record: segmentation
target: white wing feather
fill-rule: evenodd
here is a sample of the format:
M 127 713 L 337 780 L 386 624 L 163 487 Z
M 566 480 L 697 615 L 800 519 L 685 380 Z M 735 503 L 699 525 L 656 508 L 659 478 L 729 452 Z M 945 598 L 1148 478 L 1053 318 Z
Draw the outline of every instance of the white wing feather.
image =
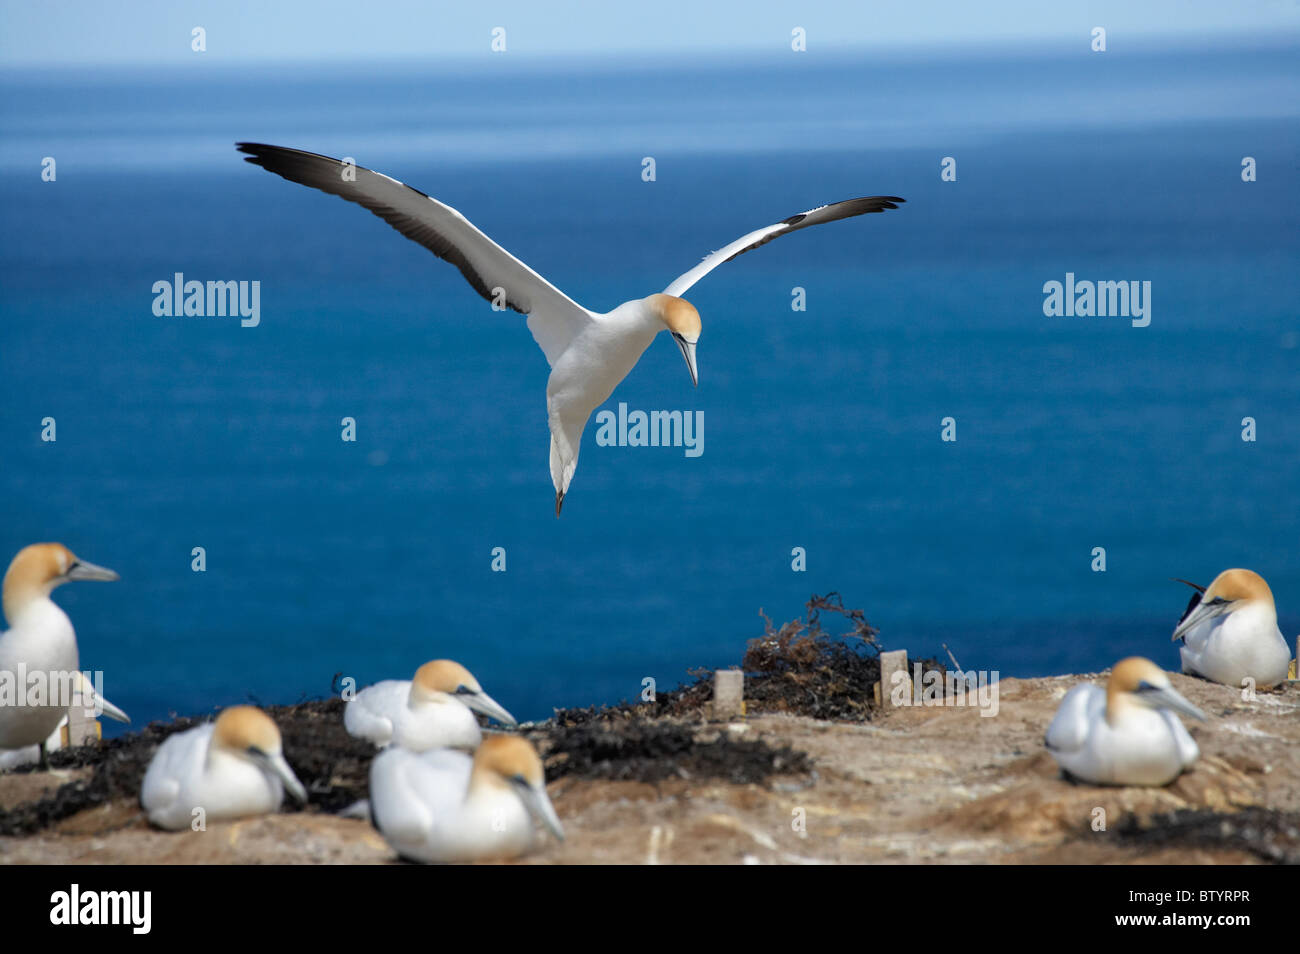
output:
M 706 257 L 696 266 L 673 281 L 665 290 L 665 294 L 679 297 L 713 269 L 737 256 L 793 231 L 845 218 L 897 208 L 905 200 L 892 196 L 872 196 L 843 201 L 819 207 L 791 217 L 782 222 L 752 231 Z

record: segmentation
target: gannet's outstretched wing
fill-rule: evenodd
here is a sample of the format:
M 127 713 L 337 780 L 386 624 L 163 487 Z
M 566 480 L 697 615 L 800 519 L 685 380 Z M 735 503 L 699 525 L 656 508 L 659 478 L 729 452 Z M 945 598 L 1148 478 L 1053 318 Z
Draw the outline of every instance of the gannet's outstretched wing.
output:
M 235 146 L 247 155 L 246 160 L 291 181 L 306 185 L 362 205 L 406 236 L 457 267 L 480 296 L 528 316 L 528 327 L 551 364 L 595 317 L 484 234 L 455 209 L 381 173 L 318 154 L 265 144 L 241 142 Z
M 887 209 L 895 209 L 906 200 L 893 196 L 873 196 L 842 201 L 819 207 L 791 217 L 782 222 L 753 231 L 708 256 L 696 266 L 676 279 L 665 289 L 664 293 L 679 297 L 708 273 L 721 264 L 788 233 L 801 229 L 863 214 L 881 212 Z

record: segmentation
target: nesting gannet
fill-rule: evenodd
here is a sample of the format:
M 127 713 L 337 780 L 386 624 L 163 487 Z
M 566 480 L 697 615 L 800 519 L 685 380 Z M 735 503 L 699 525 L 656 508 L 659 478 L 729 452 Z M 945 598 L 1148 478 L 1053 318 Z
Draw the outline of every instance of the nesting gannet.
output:
M 1204 714 L 1173 689 L 1166 674 L 1146 658 L 1130 657 L 1115 664 L 1104 691 L 1092 683 L 1077 685 L 1067 693 L 1045 735 L 1045 744 L 1062 769 L 1076 779 L 1094 784 L 1162 786 L 1173 780 L 1199 757 L 1198 747 L 1171 709 L 1204 722 Z
M 669 284 L 663 293 L 627 302 L 603 315 L 579 305 L 484 234 L 456 210 L 386 175 L 318 154 L 263 144 L 242 142 L 235 145 L 251 162 L 291 181 L 310 186 L 364 206 L 406 236 L 457 267 L 475 290 L 499 309 L 508 308 L 526 315 L 528 327 L 552 369 L 547 388 L 547 413 L 551 433 L 550 464 L 558 515 L 576 469 L 582 434 L 590 414 L 609 397 L 661 330 L 668 329 L 684 356 L 693 384 L 698 384 L 696 348 L 701 330 L 700 314 L 681 295 L 718 265 L 793 231 L 854 216 L 897 208 L 904 200 L 893 196 L 875 196 L 846 200 L 815 208 L 749 233 L 714 252 Z
M 1260 575 L 1248 569 L 1229 569 L 1219 574 L 1207 589 L 1188 583 L 1197 590 L 1173 633 L 1173 640 L 1184 640 L 1180 650 L 1183 671 L 1240 689 L 1245 679 L 1253 679 L 1256 688 L 1267 688 L 1285 681 L 1288 677 L 1290 650 L 1278 626 L 1274 600 L 1270 587 Z
M 377 756 L 371 765 L 370 800 L 373 822 L 391 846 L 404 858 L 428 863 L 516 857 L 529 851 L 534 843 L 534 818 L 543 823 L 557 839 L 563 840 L 563 829 L 547 794 L 542 764 L 533 746 L 520 736 L 494 735 L 484 739 L 474 756 L 445 749 L 416 754 L 393 746 Z
M 256 707 L 241 705 L 225 709 L 215 721 L 169 736 L 159 748 L 149 766 L 142 784 L 141 802 L 151 823 L 168 830 L 190 828 L 196 816 L 196 809 L 202 809 L 204 819 L 208 821 L 274 812 L 280 807 L 285 789 L 300 802 L 306 802 L 307 793 L 283 756 L 280 731 L 271 718 Z
M 47 765 L 45 742 L 66 715 L 79 675 L 79 655 L 75 632 L 67 614 L 49 598 L 53 589 L 72 580 L 119 580 L 116 572 L 79 559 L 61 544 L 48 543 L 27 546 L 14 557 L 3 580 L 3 614 L 10 628 L 0 636 L 0 699 L 5 696 L 3 684 L 7 680 L 14 699 L 5 698 L 0 708 L 0 749 L 18 749 L 37 744 L 42 768 Z
M 96 693 L 93 683 L 79 670 L 73 677 L 75 684 L 72 706 L 81 708 L 87 713 L 97 712 L 109 718 L 125 723 L 130 723 L 129 715 Z M 0 750 L 0 771 L 41 761 L 41 753 L 39 743 L 22 748 L 10 750 Z M 63 728 L 70 721 L 66 713 L 44 743 L 44 749 L 47 754 L 64 747 Z
M 517 725 L 515 718 L 484 692 L 475 678 L 462 666 L 450 660 L 435 660 L 420 666 L 412 680 L 385 680 L 363 690 L 344 707 L 344 725 L 349 734 L 372 741 L 379 747 L 392 743 L 415 752 L 436 748 L 460 748 L 473 751 L 481 742 L 481 731 L 472 709 L 506 724 Z

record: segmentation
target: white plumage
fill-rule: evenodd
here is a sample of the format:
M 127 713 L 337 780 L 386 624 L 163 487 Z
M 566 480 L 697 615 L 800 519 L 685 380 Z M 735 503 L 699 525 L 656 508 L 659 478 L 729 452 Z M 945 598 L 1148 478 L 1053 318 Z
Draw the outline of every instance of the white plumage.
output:
M 482 735 L 474 710 L 509 725 L 517 724 L 513 716 L 483 691 L 476 679 L 462 666 L 450 660 L 435 660 L 420 666 L 412 680 L 384 680 L 362 690 L 344 708 L 344 725 L 349 734 L 366 739 L 381 747 L 392 744 L 417 752 L 438 748 L 458 748 L 472 751 L 479 745 Z
M 552 369 L 547 388 L 547 414 L 552 439 L 549 458 L 558 514 L 576 469 L 582 434 L 590 414 L 610 396 L 660 331 L 668 328 L 682 352 L 694 383 L 698 383 L 696 348 L 701 328 L 697 311 L 679 296 L 719 265 L 790 232 L 840 219 L 897 208 L 905 200 L 891 196 L 869 196 L 821 206 L 749 233 L 715 252 L 672 282 L 663 293 L 627 302 L 604 315 L 582 307 L 483 233 L 458 211 L 386 175 L 319 154 L 258 143 L 236 143 L 247 160 L 285 178 L 358 203 L 457 268 L 481 296 L 499 306 L 527 314 L 527 325 Z
M 141 791 L 141 803 L 151 823 L 164 829 L 177 830 L 194 827 L 197 818 L 204 823 L 278 811 L 286 789 L 299 801 L 306 801 L 306 791 L 282 755 L 280 732 L 268 716 L 251 706 L 236 706 L 224 710 L 216 721 L 171 735 L 159 747 L 146 772 Z
M 547 795 L 540 761 L 530 743 L 518 736 L 492 736 L 484 740 L 475 756 L 449 749 L 415 753 L 394 746 L 379 754 L 371 765 L 370 806 L 375 826 L 399 855 L 409 860 L 430 863 L 516 857 L 531 850 L 535 843 L 534 817 L 560 839 L 564 833 Z
M 45 741 L 60 725 L 77 690 L 84 684 L 79 675 L 79 652 L 75 632 L 67 614 L 49 597 L 53 589 L 67 582 L 79 580 L 117 581 L 116 572 L 81 560 L 59 543 L 28 545 L 15 556 L 3 580 L 3 611 L 10 628 L 0 635 L 0 672 L 8 673 L 6 680 L 16 691 L 16 697 L 0 705 L 0 750 L 15 750 L 37 745 L 39 758 L 44 761 Z M 44 686 L 42 698 L 27 695 L 34 685 Z
M 1204 715 L 1171 687 L 1167 676 L 1148 660 L 1133 656 L 1115 665 L 1105 690 L 1090 684 L 1075 685 L 1066 695 L 1046 733 L 1045 744 L 1062 769 L 1079 781 L 1105 785 L 1162 786 L 1172 781 L 1199 758 L 1199 748 L 1170 708 L 1203 721 Z
M 1200 595 L 1193 598 L 1173 634 L 1173 640 L 1183 640 L 1180 652 L 1183 671 L 1236 688 L 1251 684 L 1261 689 L 1278 685 L 1287 679 L 1290 660 L 1290 650 L 1278 626 L 1276 609 L 1271 589 L 1259 574 L 1244 568 L 1223 571 Z

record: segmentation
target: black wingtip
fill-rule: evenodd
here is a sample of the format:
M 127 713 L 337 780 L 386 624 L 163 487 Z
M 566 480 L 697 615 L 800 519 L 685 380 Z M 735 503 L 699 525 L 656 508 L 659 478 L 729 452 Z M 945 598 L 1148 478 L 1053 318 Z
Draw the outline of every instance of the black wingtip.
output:
M 238 152 L 244 153 L 244 161 L 267 168 L 267 162 L 270 156 L 275 153 L 284 153 L 289 151 L 282 148 L 260 143 L 246 142 L 236 142 L 235 146 Z

